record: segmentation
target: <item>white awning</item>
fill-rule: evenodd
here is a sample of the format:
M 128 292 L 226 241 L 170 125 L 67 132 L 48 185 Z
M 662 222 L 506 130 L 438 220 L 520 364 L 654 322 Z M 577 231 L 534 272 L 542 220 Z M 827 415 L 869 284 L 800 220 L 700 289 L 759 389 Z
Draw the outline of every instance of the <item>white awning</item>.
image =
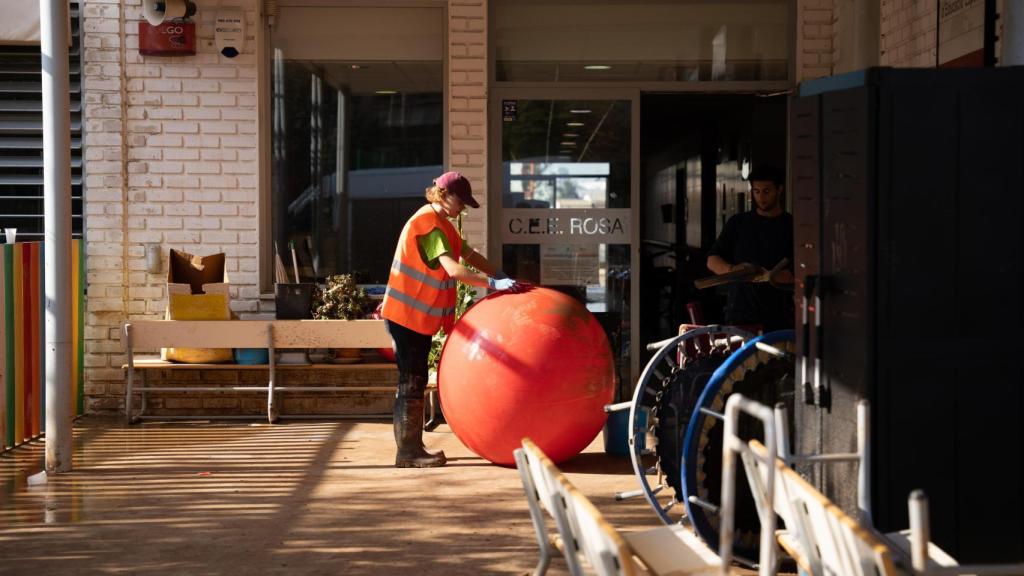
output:
M 0 0 L 0 44 L 10 45 L 11 44 L 28 45 L 40 43 L 40 17 L 38 0 Z
M 40 34 L 39 0 L 0 0 L 0 45 L 39 45 L 41 41 Z M 68 46 L 72 44 L 71 28 L 69 24 L 68 29 Z

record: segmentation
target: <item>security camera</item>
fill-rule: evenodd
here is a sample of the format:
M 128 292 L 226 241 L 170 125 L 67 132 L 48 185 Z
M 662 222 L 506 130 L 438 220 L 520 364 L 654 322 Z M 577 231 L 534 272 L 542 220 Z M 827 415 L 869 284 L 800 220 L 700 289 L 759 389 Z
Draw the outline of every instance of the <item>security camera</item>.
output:
M 153 26 L 157 26 L 166 20 L 177 18 L 188 18 L 194 15 L 196 11 L 196 5 L 189 0 L 144 0 L 143 5 L 143 11 L 145 19 Z

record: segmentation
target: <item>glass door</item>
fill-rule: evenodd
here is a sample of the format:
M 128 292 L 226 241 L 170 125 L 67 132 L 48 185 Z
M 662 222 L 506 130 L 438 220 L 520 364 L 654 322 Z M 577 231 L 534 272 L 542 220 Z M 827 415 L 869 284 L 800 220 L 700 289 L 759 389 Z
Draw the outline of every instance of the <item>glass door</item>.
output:
M 618 400 L 626 398 L 638 373 L 634 334 L 636 304 L 636 212 L 637 95 L 624 90 L 609 94 L 560 90 L 555 95 L 521 90 L 496 91 L 493 114 L 491 178 L 492 187 L 490 220 L 492 255 L 499 258 L 505 271 L 512 277 L 565 292 L 585 304 L 603 325 L 615 356 L 620 384 Z

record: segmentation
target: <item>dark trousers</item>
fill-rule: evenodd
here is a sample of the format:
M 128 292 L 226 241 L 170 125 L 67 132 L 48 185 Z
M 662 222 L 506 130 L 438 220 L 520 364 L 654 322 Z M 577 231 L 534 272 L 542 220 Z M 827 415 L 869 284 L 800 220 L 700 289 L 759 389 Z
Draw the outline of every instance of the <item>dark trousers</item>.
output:
M 396 359 L 400 375 L 418 376 L 422 377 L 425 383 L 428 373 L 428 359 L 431 346 L 432 336 L 422 334 L 386 319 L 386 327 L 393 340 L 395 349 Z

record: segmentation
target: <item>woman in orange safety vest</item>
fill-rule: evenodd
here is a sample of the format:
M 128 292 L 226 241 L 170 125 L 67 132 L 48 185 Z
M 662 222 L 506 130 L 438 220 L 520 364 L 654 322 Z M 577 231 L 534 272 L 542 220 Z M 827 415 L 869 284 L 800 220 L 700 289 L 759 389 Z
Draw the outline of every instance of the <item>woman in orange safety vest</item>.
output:
M 447 172 L 434 180 L 433 186 L 426 189 L 427 204 L 418 210 L 403 227 L 395 253 L 381 313 L 394 344 L 399 372 L 399 378 L 394 413 L 394 430 L 397 447 L 396 467 L 433 467 L 445 465 L 444 452 L 427 452 L 422 443 L 424 394 L 427 381 L 428 358 L 432 337 L 440 328 L 449 333 L 455 321 L 456 281 L 493 290 L 506 290 L 517 292 L 529 286 L 509 279 L 464 241 L 449 219 L 458 216 L 466 206 L 479 208 L 467 179 L 459 172 Z M 463 265 L 462 260 L 484 273 L 475 272 Z

